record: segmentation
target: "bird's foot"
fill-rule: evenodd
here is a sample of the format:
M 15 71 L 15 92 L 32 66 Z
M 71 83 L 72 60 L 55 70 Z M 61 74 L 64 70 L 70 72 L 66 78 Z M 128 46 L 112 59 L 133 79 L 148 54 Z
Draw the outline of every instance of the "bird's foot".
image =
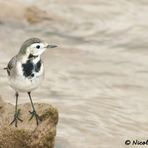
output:
M 41 120 L 39 116 L 34 109 L 31 113 L 31 111 L 28 112 L 31 114 L 30 120 L 29 118 L 29 121 L 33 119 L 33 117 L 35 117 L 37 126 Z
M 24 120 L 20 119 L 19 115 L 20 117 L 20 109 L 19 109 L 15 112 L 14 117 L 14 118 L 10 124 L 11 126 L 14 122 L 15 123 L 15 127 L 17 127 L 17 125 L 18 121 L 23 122 L 23 121 Z

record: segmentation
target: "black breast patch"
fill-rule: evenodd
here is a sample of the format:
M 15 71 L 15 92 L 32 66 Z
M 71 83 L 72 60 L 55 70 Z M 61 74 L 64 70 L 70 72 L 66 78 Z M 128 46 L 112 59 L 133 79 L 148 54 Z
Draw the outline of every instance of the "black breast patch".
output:
M 39 72 L 41 67 L 41 60 L 39 60 L 35 66 L 35 72 Z
M 33 72 L 34 66 L 31 60 L 29 60 L 24 64 L 22 64 L 23 72 L 24 76 L 27 77 L 31 76 L 31 75 Z
M 31 59 L 27 60 L 27 62 L 23 64 L 22 63 L 23 75 L 26 77 L 31 78 L 35 76 L 35 73 L 38 73 L 40 71 L 41 67 L 41 60 L 40 60 L 35 64 L 34 65 L 33 60 L 29 60 Z

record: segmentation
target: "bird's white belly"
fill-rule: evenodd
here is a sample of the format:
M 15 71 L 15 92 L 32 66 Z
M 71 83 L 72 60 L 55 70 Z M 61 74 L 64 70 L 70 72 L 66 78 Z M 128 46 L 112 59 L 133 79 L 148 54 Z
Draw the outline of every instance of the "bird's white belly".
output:
M 20 76 L 14 79 L 12 78 L 8 79 L 10 80 L 10 86 L 18 92 L 29 92 L 35 89 L 39 86 L 43 79 L 43 76 L 34 77 L 30 79 L 26 78 L 22 76 Z

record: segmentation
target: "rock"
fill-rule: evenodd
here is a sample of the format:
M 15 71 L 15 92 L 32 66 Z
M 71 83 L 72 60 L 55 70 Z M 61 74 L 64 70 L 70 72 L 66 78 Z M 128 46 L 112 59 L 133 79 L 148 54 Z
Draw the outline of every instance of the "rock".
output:
M 58 112 L 56 108 L 51 105 L 41 103 L 43 104 L 36 103 L 35 106 L 36 110 L 41 118 L 41 122 L 37 127 L 34 117 L 31 121 L 27 120 L 31 117 L 30 116 L 28 111 L 31 110 L 31 105 L 28 103 L 21 105 L 19 105 L 19 109 L 21 109 L 21 116 L 20 118 L 24 121 L 22 122 L 18 122 L 18 126 L 19 127 L 15 128 L 14 125 L 9 125 L 13 118 L 14 110 L 14 106 L 11 104 L 3 102 L 1 98 L 0 100 L 0 148 L 13 148 L 11 147 L 18 148 L 53 148 L 54 146 L 55 139 L 56 133 L 56 126 L 58 122 Z
M 27 7 L 25 12 L 24 16 L 29 23 L 32 24 L 40 23 L 46 20 L 52 20 L 52 19 L 47 13 L 47 12 L 42 10 L 35 6 L 30 6 L 32 7 Z

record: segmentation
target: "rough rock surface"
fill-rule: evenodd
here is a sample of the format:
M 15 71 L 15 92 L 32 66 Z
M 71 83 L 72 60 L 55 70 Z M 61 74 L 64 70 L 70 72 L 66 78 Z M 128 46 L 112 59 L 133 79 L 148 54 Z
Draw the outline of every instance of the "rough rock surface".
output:
M 42 121 L 41 122 L 37 127 L 36 124 L 34 117 L 31 121 L 27 120 L 31 117 L 30 116 L 28 111 L 32 109 L 29 103 L 19 105 L 19 109 L 21 109 L 21 119 L 23 120 L 22 124 L 21 122 L 18 123 L 18 127 L 16 128 L 15 129 L 14 125 L 9 126 L 9 125 L 13 118 L 14 108 L 14 106 L 8 103 L 3 102 L 1 98 L 0 100 L 0 148 L 10 148 L 14 147 L 15 148 L 53 148 L 54 146 L 55 139 L 56 133 L 56 127 L 58 120 L 58 112 L 56 108 L 50 105 L 46 104 L 35 104 L 35 107 Z

